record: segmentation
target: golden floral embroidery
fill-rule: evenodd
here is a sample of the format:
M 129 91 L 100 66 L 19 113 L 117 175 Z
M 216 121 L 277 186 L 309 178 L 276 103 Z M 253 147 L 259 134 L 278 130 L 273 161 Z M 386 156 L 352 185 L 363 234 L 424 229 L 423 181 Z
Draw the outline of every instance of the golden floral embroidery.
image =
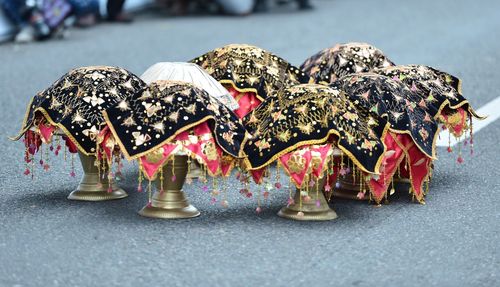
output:
M 23 127 L 20 136 L 33 125 L 39 112 L 52 124 L 57 126 L 71 139 L 84 154 L 95 154 L 96 136 L 104 122 L 102 112 L 122 102 L 125 97 L 139 97 L 146 84 L 133 74 L 119 67 L 97 66 L 91 66 L 74 69 L 70 71 L 48 88 L 33 98 L 33 102 L 28 108 L 27 116 L 23 123 Z M 126 109 L 123 103 L 121 109 Z M 125 124 L 131 124 L 130 120 Z
M 245 148 L 249 163 L 253 169 L 265 166 L 280 156 L 302 145 L 311 144 L 323 144 L 328 142 L 340 145 L 367 170 L 374 170 L 384 149 L 380 139 L 384 132 L 386 125 L 385 121 L 377 118 L 369 117 L 369 112 L 363 109 L 358 110 L 341 91 L 327 86 L 312 84 L 303 84 L 284 89 L 266 100 L 242 120 L 253 137 L 253 141 L 249 142 Z
M 212 142 L 208 142 L 202 145 L 203 150 L 202 150 L 204 155 L 206 156 L 208 160 L 212 161 L 218 159 L 216 147 L 214 143 Z
M 288 160 L 287 162 L 288 168 L 290 171 L 290 172 L 298 174 L 302 172 L 305 167 L 305 164 L 306 160 L 300 155 L 296 153 L 294 153 Z
M 279 57 L 260 48 L 254 46 L 241 44 L 233 44 L 218 48 L 192 60 L 191 62 L 198 64 L 208 72 L 213 77 L 222 83 L 229 83 L 241 91 L 253 91 L 261 101 L 285 87 L 308 82 L 308 78 L 306 74 Z
M 164 152 L 164 148 L 160 147 L 160 148 L 155 149 L 151 152 L 146 155 L 146 159 L 148 162 L 156 164 L 157 163 L 161 160 L 162 160 L 164 156 L 163 157 Z
M 343 76 L 354 73 L 370 72 L 377 68 L 381 68 L 395 65 L 380 51 L 380 50 L 366 43 L 348 43 L 334 46 L 334 47 L 325 49 L 312 56 L 303 63 L 300 68 L 311 77 L 311 81 L 318 83 L 330 83 Z
M 125 110 L 123 104 L 119 103 L 105 113 L 107 123 L 127 158 L 132 159 L 148 154 L 167 143 L 172 143 L 178 135 L 186 140 L 197 139 L 189 135 L 189 131 L 197 132 L 196 127 L 203 122 L 209 122 L 206 126 L 210 129 L 217 144 L 224 152 L 234 157 L 240 157 L 242 146 L 246 139 L 246 132 L 240 121 L 224 104 L 213 98 L 205 91 L 187 82 L 169 81 L 157 81 L 151 83 L 142 93 L 141 97 L 127 98 L 123 100 L 128 104 Z M 207 144 L 202 151 L 212 160 L 218 159 L 217 148 L 214 144 Z

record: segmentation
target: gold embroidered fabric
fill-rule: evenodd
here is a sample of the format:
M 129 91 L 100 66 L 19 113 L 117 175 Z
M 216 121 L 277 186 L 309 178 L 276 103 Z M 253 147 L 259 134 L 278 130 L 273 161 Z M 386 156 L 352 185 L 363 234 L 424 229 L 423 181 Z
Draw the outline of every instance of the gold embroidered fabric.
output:
M 187 82 L 167 81 L 155 81 L 150 84 L 140 97 L 125 98 L 115 106 L 104 113 L 107 123 L 125 155 L 128 159 L 134 159 L 147 154 L 164 145 L 173 141 L 175 136 L 202 123 L 207 122 L 210 129 L 219 146 L 228 154 L 234 157 L 240 157 L 242 145 L 245 143 L 246 131 L 238 117 L 227 107 L 219 101 L 209 96 L 207 92 Z
M 268 97 L 275 94 L 282 88 L 302 83 L 307 83 L 309 79 L 304 72 L 293 66 L 282 58 L 260 48 L 254 46 L 243 44 L 232 44 L 218 48 L 192 60 L 191 62 L 196 63 L 204 69 L 213 77 L 223 84 L 231 84 L 236 89 L 241 92 L 255 92 L 257 97 L 262 101 Z
M 409 134 L 415 143 L 427 156 L 431 158 L 435 157 L 435 140 L 438 134 L 438 123 L 433 117 L 438 111 L 433 105 L 435 99 L 431 98 L 423 99 L 403 84 L 388 77 L 373 73 L 361 73 L 345 76 L 333 82 L 330 86 L 345 92 L 351 102 L 357 106 L 362 107 L 368 110 L 375 116 L 383 117 L 387 119 L 393 132 Z
M 88 66 L 74 69 L 64 75 L 51 86 L 34 97 L 27 111 L 20 134 L 15 139 L 19 139 L 34 123 L 37 118 L 44 117 L 52 125 L 56 126 L 66 134 L 84 154 L 95 154 L 96 138 L 104 121 L 102 112 L 126 98 L 133 98 L 139 95 L 147 85 L 135 75 L 122 68 L 106 66 Z
M 356 73 L 370 72 L 376 68 L 380 68 L 394 65 L 380 50 L 373 46 L 365 43 L 353 43 L 340 44 L 323 50 L 309 58 L 302 64 L 300 68 L 311 77 L 310 81 L 316 83 L 331 83 L 336 79 L 349 74 Z
M 266 166 L 283 155 L 301 146 L 313 144 L 333 143 L 340 148 L 359 165 L 362 170 L 369 172 L 377 172 L 381 157 L 384 151 L 384 147 L 382 143 L 386 128 L 386 120 L 374 118 L 367 110 L 356 108 L 340 90 L 317 84 L 301 84 L 280 91 L 276 96 L 270 97 L 242 120 L 252 136 L 245 147 L 245 152 L 248 156 L 247 163 L 251 169 L 259 169 Z
M 433 116 L 437 118 L 440 116 L 440 113 L 444 108 L 455 109 L 462 107 L 476 118 L 480 118 L 472 108 L 469 103 L 462 94 L 461 84 L 461 80 L 454 76 L 431 67 L 420 65 L 398 65 L 374 70 L 374 72 L 391 78 L 404 84 L 423 99 L 430 100 L 433 106 L 439 113 Z

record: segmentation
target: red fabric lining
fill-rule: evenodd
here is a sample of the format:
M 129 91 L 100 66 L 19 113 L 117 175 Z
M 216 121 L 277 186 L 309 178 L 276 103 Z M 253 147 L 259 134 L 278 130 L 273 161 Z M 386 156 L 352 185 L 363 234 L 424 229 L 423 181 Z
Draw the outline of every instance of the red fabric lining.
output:
M 231 93 L 232 97 L 236 99 L 239 105 L 238 109 L 234 111 L 239 118 L 242 118 L 252 111 L 258 106 L 260 105 L 261 101 L 259 100 L 254 92 L 240 92 L 233 87 L 231 86 L 226 86 L 226 89 Z

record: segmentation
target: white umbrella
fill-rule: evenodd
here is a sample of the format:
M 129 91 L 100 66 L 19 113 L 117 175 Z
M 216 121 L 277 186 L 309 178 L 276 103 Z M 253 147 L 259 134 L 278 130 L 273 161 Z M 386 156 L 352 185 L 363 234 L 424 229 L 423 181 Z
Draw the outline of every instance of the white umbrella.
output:
M 231 95 L 221 84 L 200 67 L 197 65 L 192 63 L 178 62 L 159 62 L 150 67 L 141 75 L 141 79 L 148 84 L 154 81 L 161 80 L 168 80 L 188 82 L 193 84 L 206 91 L 211 96 L 215 98 L 232 110 L 237 110 L 239 106 L 235 99 Z

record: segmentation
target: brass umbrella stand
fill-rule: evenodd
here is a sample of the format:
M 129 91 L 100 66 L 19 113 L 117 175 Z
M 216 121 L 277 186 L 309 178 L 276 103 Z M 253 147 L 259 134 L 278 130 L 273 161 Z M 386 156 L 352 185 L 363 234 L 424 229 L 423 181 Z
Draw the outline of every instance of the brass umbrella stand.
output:
M 181 219 L 197 217 L 201 214 L 196 208 L 189 203 L 182 189 L 183 186 L 186 179 L 188 168 L 188 156 L 179 156 L 174 156 L 174 161 L 170 161 L 164 166 L 162 168 L 164 178 L 162 187 L 162 180 L 158 177 L 155 182 L 157 188 L 152 197 L 152 202 L 140 210 L 139 214 L 146 217 L 166 219 Z M 174 181 L 172 178 L 175 173 Z
M 310 199 L 306 201 L 303 198 L 301 204 L 301 193 L 302 189 L 297 189 L 294 198 L 294 203 L 283 208 L 278 212 L 278 216 L 289 219 L 303 221 L 324 221 L 336 219 L 338 217 L 335 211 L 329 207 L 323 192 L 315 193 L 317 192 L 309 192 Z M 325 176 L 324 176 L 316 182 L 314 186 L 311 187 L 311 190 L 323 190 L 325 182 Z
M 95 156 L 87 156 L 80 152 L 79 151 L 79 156 L 83 169 L 84 173 L 79 185 L 78 188 L 69 194 L 68 199 L 82 201 L 103 201 L 119 199 L 127 197 L 128 195 L 125 191 L 117 186 L 112 180 L 110 181 L 106 175 L 101 177 L 100 178 Z M 109 189 L 110 185 L 112 189 Z

